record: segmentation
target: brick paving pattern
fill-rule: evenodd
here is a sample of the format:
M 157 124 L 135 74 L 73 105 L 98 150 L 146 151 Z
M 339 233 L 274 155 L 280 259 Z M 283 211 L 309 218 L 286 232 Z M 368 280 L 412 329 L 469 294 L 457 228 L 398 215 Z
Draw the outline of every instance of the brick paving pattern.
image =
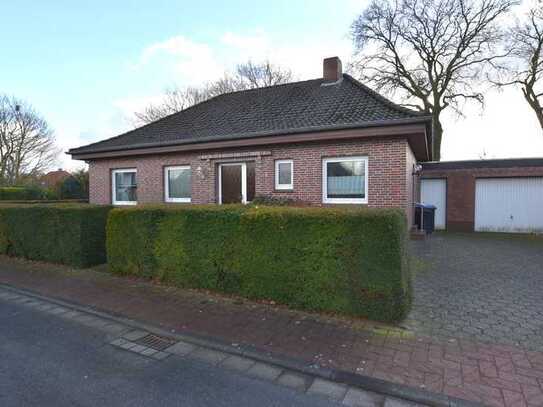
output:
M 446 234 L 440 233 L 425 241 L 412 241 L 413 252 L 423 261 L 414 281 L 415 294 L 413 308 L 404 325 L 418 333 L 445 338 L 460 337 L 503 344 L 518 345 L 527 349 L 543 351 L 543 238 L 508 235 L 482 234 Z
M 261 350 L 305 360 L 309 363 L 329 366 L 494 406 L 543 406 L 543 354 L 534 335 L 517 336 L 517 341 L 529 347 L 508 345 L 507 336 L 479 336 L 464 330 L 476 317 L 472 303 L 479 303 L 480 320 L 494 318 L 487 331 L 488 335 L 500 332 L 500 314 L 485 308 L 513 304 L 535 310 L 533 296 L 541 282 L 536 269 L 543 261 L 535 248 L 542 243 L 534 239 L 502 240 L 498 237 L 470 237 L 435 235 L 430 241 L 420 242 L 428 246 L 414 248 L 428 260 L 432 260 L 433 251 L 441 250 L 450 258 L 442 263 L 435 261 L 417 274 L 415 285 L 416 298 L 414 309 L 407 321 L 412 330 L 361 321 L 318 316 L 250 302 L 216 296 L 194 291 L 164 287 L 137 280 L 116 277 L 92 270 L 74 271 L 61 267 L 0 258 L 0 282 L 34 290 L 41 293 L 153 323 L 174 331 L 209 336 L 233 343 L 251 344 Z M 498 277 L 490 281 L 469 268 L 469 264 L 478 264 Z M 443 275 L 444 265 L 453 270 L 459 270 L 456 279 L 450 276 L 452 287 L 449 294 Z M 526 326 L 537 326 L 543 319 L 536 311 Z M 510 246 L 518 248 L 517 261 L 506 256 Z M 460 310 L 460 319 L 441 311 Z M 447 331 L 447 325 L 455 322 L 459 324 L 454 331 Z M 434 313 L 440 313 L 443 324 L 432 317 Z M 519 328 L 528 321 L 520 315 Z M 427 290 L 431 290 L 430 298 L 422 296 Z M 514 299 L 515 286 L 520 292 Z M 480 257 L 475 263 L 468 258 Z M 466 238 L 466 243 L 455 241 Z M 503 321 L 514 321 L 509 316 Z M 497 248 L 492 250 L 492 240 Z

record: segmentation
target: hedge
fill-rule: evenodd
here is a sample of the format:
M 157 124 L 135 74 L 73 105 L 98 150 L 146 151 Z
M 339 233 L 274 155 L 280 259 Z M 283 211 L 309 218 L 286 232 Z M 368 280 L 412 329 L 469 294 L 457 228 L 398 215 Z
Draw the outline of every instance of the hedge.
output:
M 176 286 L 207 289 L 240 295 L 248 298 L 273 300 L 294 308 L 341 313 L 388 321 L 398 320 L 404 317 L 409 309 L 411 293 L 406 247 L 406 220 L 403 212 L 398 210 L 217 206 L 144 207 L 118 208 L 110 212 L 107 227 L 107 253 L 109 268 L 113 273 L 153 278 Z
M 43 199 L 44 192 L 40 188 L 34 187 L 0 187 L 0 201 L 11 200 L 36 200 Z
M 48 204 L 46 205 L 0 205 L 0 253 L 35 260 L 66 264 L 77 267 L 84 267 L 104 263 L 106 259 L 105 244 L 105 228 L 110 207 L 79 204 Z

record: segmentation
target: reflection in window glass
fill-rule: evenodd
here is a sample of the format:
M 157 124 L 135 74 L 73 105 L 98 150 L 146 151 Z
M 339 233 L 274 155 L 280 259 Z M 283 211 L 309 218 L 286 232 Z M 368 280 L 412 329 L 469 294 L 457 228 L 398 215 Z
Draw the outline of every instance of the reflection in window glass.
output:
M 190 167 L 178 167 L 167 169 L 168 194 L 167 198 L 173 200 L 190 200 L 191 196 L 191 172 Z
M 279 160 L 275 162 L 275 185 L 276 189 L 293 189 L 293 160 Z
M 291 175 L 292 177 L 291 170 L 291 164 L 289 163 L 279 163 L 278 165 L 279 179 L 279 184 L 290 184 L 291 182 Z
M 115 202 L 137 202 L 137 197 L 136 172 L 122 171 L 124 172 L 115 172 Z
M 327 165 L 327 194 L 328 198 L 365 198 L 365 166 L 364 161 L 360 160 L 354 161 L 328 162 Z

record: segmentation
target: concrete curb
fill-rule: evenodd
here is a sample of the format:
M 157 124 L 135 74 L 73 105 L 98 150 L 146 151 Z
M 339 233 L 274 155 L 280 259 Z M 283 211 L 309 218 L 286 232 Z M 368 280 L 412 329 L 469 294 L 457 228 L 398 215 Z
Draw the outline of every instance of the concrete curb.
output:
M 90 314 L 122 324 L 126 325 L 132 328 L 145 330 L 157 335 L 169 337 L 195 345 L 229 354 L 248 358 L 300 373 L 348 385 L 387 396 L 434 407 L 480 407 L 482 404 L 423 390 L 338 369 L 320 367 L 297 359 L 276 355 L 270 352 L 263 352 L 250 345 L 242 345 L 236 346 L 214 338 L 193 334 L 181 334 L 172 332 L 146 322 L 130 319 L 122 315 L 110 312 L 105 312 L 92 307 L 71 302 L 54 297 L 45 296 L 31 290 L 18 288 L 8 284 L 0 283 L 0 287 L 14 293 L 24 295 Z

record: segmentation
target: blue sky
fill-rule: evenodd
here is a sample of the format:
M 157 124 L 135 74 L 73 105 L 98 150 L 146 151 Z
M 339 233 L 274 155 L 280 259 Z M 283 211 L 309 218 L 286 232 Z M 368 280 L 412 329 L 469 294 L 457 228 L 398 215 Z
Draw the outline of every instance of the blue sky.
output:
M 349 24 L 364 7 L 365 1 L 327 1 L 323 0 L 258 2 L 252 1 L 115 1 L 35 1 L 3 2 L 0 35 L 11 40 L 2 50 L 0 68 L 0 91 L 27 100 L 45 117 L 54 129 L 60 146 L 63 150 L 115 135 L 130 128 L 129 115 L 152 101 L 156 101 L 166 86 L 198 85 L 207 79 L 214 79 L 239 62 L 268 58 L 273 62 L 291 68 L 300 80 L 320 76 L 322 57 L 339 55 L 346 63 L 350 57 Z M 449 159 L 472 158 L 485 150 L 490 157 L 543 155 L 543 136 L 539 135 L 537 125 L 517 93 L 509 91 L 490 97 L 484 114 L 477 109 L 467 110 L 469 119 L 447 118 L 448 133 L 444 143 L 444 157 Z M 508 142 L 509 127 L 504 121 L 504 110 L 512 105 L 519 109 L 515 116 L 523 121 L 524 145 Z M 58 164 L 71 169 L 80 165 L 63 156 Z

